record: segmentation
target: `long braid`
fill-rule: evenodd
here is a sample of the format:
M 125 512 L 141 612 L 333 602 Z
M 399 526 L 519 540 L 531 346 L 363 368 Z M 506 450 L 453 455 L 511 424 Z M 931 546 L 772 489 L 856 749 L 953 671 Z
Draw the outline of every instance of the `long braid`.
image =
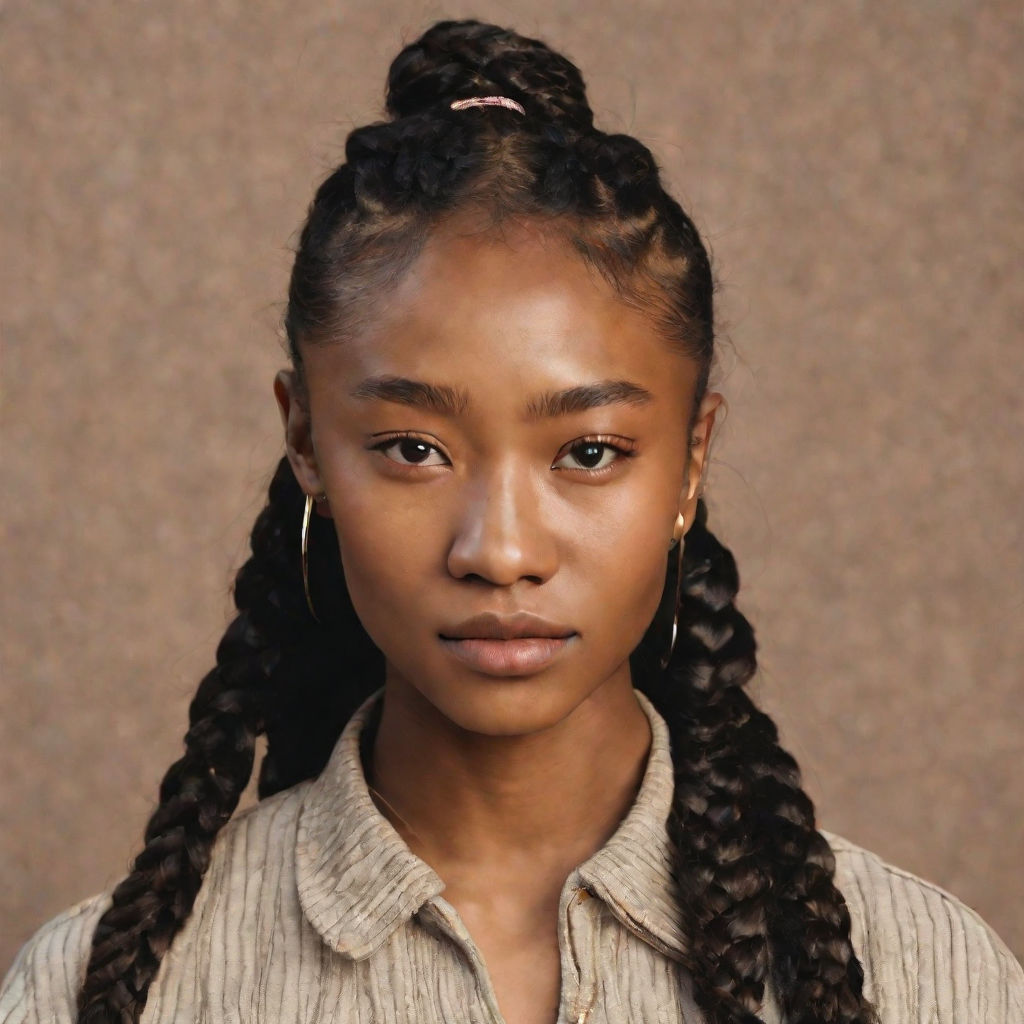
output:
M 312 516 L 310 548 L 310 583 L 320 622 L 311 617 L 304 597 L 299 549 L 299 528 L 305 498 L 285 457 L 281 460 L 271 489 L 271 501 L 283 513 L 274 520 L 277 584 L 271 596 L 271 621 L 266 622 L 266 635 L 278 637 L 273 649 L 264 655 L 270 671 L 265 714 L 267 750 L 260 768 L 258 795 L 261 799 L 318 775 L 326 764 L 341 731 L 354 712 L 383 682 L 383 658 L 361 625 L 351 605 L 341 569 L 340 555 L 332 521 Z M 273 617 L 282 623 L 275 635 Z
M 347 692 L 321 660 L 319 672 L 296 673 L 296 654 L 308 648 L 307 639 L 316 626 L 303 602 L 295 541 L 302 497 L 287 459 L 282 459 L 270 485 L 268 502 L 256 520 L 251 537 L 252 555 L 237 574 L 234 592 L 238 613 L 218 645 L 215 666 L 202 680 L 190 705 L 184 755 L 169 768 L 160 786 L 160 802 L 145 828 L 145 847 L 135 859 L 131 873 L 114 889 L 112 906 L 101 916 L 95 931 L 86 976 L 77 1001 L 80 1024 L 135 1023 L 145 1005 L 150 984 L 171 941 L 189 915 L 208 865 L 215 836 L 233 813 L 252 773 L 256 736 L 268 732 L 268 749 L 259 779 L 261 798 L 320 772 L 341 727 L 330 719 L 353 709 L 368 689 Z M 292 736 L 295 703 L 304 704 L 302 743 Z M 317 659 L 306 659 L 308 670 Z
M 699 971 L 694 979 L 698 1001 L 711 1022 L 753 1021 L 763 1000 L 767 978 L 773 976 L 788 1021 L 804 1024 L 823 1021 L 866 1024 L 875 1018 L 862 996 L 862 973 L 851 946 L 849 913 L 832 880 L 834 861 L 826 842 L 815 829 L 813 805 L 801 788 L 796 762 L 778 745 L 777 730 L 769 717 L 755 707 L 743 688 L 756 671 L 753 629 L 734 604 L 739 581 L 733 557 L 706 527 L 706 508 L 700 502 L 697 519 L 686 537 L 677 644 L 667 670 L 644 686 L 670 726 L 676 775 L 676 793 L 669 827 L 677 847 L 677 881 L 700 939 Z
M 452 211 L 473 202 L 497 215 L 540 215 L 699 366 L 696 403 L 707 382 L 713 350 L 712 283 L 708 256 L 692 221 L 662 187 L 654 157 L 637 139 L 595 130 L 582 78 L 573 64 L 538 41 L 473 21 L 441 22 L 401 52 L 390 70 L 387 110 L 392 120 L 357 129 L 347 138 L 346 162 L 323 183 L 311 205 L 293 267 L 285 325 L 300 383 L 303 347 L 342 337 L 374 318 L 377 303 L 410 264 L 434 226 Z M 867 1022 L 873 1018 L 861 992 L 862 972 L 850 945 L 848 912 L 832 882 L 832 854 L 818 832 L 794 762 L 778 745 L 776 728 L 743 691 L 756 668 L 753 632 L 733 602 L 739 584 L 732 557 L 706 529 L 703 504 L 684 551 L 679 641 L 666 671 L 651 663 L 649 637 L 664 634 L 661 613 L 634 655 L 636 681 L 652 698 L 670 726 L 676 778 L 671 830 L 695 995 L 712 1024 L 755 1021 L 771 978 L 789 1022 Z M 382 657 L 359 625 L 344 587 L 336 539 L 329 524 L 314 517 L 312 588 L 325 625 L 318 625 L 305 610 L 296 541 L 304 496 L 283 459 L 252 535 L 253 555 L 239 573 L 235 592 L 238 611 L 191 706 L 185 756 L 167 772 L 142 851 L 98 926 L 80 1004 L 82 1021 L 137 1021 L 161 958 L 192 909 L 218 829 L 229 819 L 252 771 L 255 737 L 265 730 L 269 747 L 260 772 L 260 798 L 318 774 L 351 712 L 381 680 Z M 451 112 L 449 101 L 486 92 L 507 95 L 526 107 L 527 117 L 498 109 Z

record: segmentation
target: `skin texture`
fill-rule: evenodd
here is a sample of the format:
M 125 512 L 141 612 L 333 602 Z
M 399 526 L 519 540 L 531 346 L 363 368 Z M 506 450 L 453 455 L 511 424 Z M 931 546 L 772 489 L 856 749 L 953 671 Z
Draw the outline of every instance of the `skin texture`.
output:
M 378 306 L 371 329 L 337 343 L 304 346 L 305 387 L 287 370 L 275 382 L 290 461 L 305 492 L 328 497 L 317 509 L 334 520 L 351 600 L 366 630 L 386 656 L 385 699 L 370 771 L 380 806 L 415 852 L 434 867 L 484 956 L 504 1016 L 516 1024 L 553 1021 L 558 998 L 557 900 L 568 872 L 607 841 L 635 797 L 650 744 L 649 726 L 633 695 L 628 659 L 652 619 L 662 592 L 668 544 L 691 521 L 720 395 L 708 393 L 693 414 L 697 365 L 665 339 L 552 231 L 523 221 L 486 228 L 463 216 L 436 229 L 407 275 Z M 489 675 L 454 658 L 440 636 L 478 612 L 509 614 L 523 610 L 569 628 L 574 634 L 550 665 L 522 676 Z M 649 400 L 607 404 L 552 417 L 524 414 L 541 394 L 606 380 L 632 382 L 649 392 Z M 447 413 L 353 393 L 363 381 L 396 376 L 451 388 L 464 402 Z M 583 443 L 618 445 L 631 456 Z

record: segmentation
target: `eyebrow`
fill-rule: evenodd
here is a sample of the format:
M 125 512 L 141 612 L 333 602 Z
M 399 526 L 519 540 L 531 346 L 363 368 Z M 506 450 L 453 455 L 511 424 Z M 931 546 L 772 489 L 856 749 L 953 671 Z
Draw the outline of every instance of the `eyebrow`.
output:
M 366 378 L 351 392 L 352 397 L 388 401 L 420 408 L 444 415 L 454 416 L 465 412 L 470 402 L 466 393 L 444 385 L 437 385 L 396 376 L 386 375 Z
M 557 391 L 545 393 L 531 400 L 526 407 L 526 415 L 531 419 L 551 418 L 583 411 L 596 407 L 617 404 L 644 405 L 654 400 L 651 392 L 639 385 L 625 380 L 604 380 L 589 384 L 572 387 Z
M 626 380 L 604 380 L 544 393 L 531 399 L 525 407 L 525 416 L 530 419 L 552 418 L 575 413 L 602 406 L 617 404 L 643 405 L 653 401 L 653 394 L 644 387 Z M 423 409 L 443 415 L 456 416 L 466 412 L 470 403 L 466 392 L 451 387 L 389 375 L 367 377 L 351 393 L 352 397 L 388 401 Z

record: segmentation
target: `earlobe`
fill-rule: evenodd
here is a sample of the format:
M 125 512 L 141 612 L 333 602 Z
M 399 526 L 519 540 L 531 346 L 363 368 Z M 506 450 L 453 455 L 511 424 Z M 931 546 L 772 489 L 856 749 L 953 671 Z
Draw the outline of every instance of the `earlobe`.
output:
M 314 497 L 323 494 L 324 490 L 318 470 L 312 437 L 311 422 L 305 397 L 300 392 L 295 370 L 280 370 L 275 377 L 273 387 L 284 430 L 286 452 L 297 481 L 304 492 Z M 323 503 L 318 503 L 317 511 L 322 513 Z

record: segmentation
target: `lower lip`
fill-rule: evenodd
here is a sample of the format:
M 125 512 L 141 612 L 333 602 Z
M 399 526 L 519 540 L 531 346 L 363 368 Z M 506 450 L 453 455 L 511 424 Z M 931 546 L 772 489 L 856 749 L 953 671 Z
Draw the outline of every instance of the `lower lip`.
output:
M 475 638 L 461 639 L 441 638 L 442 643 L 459 660 L 480 672 L 496 676 L 519 676 L 539 671 L 551 664 L 574 637 L 570 636 L 561 638 L 528 637 L 505 640 Z

